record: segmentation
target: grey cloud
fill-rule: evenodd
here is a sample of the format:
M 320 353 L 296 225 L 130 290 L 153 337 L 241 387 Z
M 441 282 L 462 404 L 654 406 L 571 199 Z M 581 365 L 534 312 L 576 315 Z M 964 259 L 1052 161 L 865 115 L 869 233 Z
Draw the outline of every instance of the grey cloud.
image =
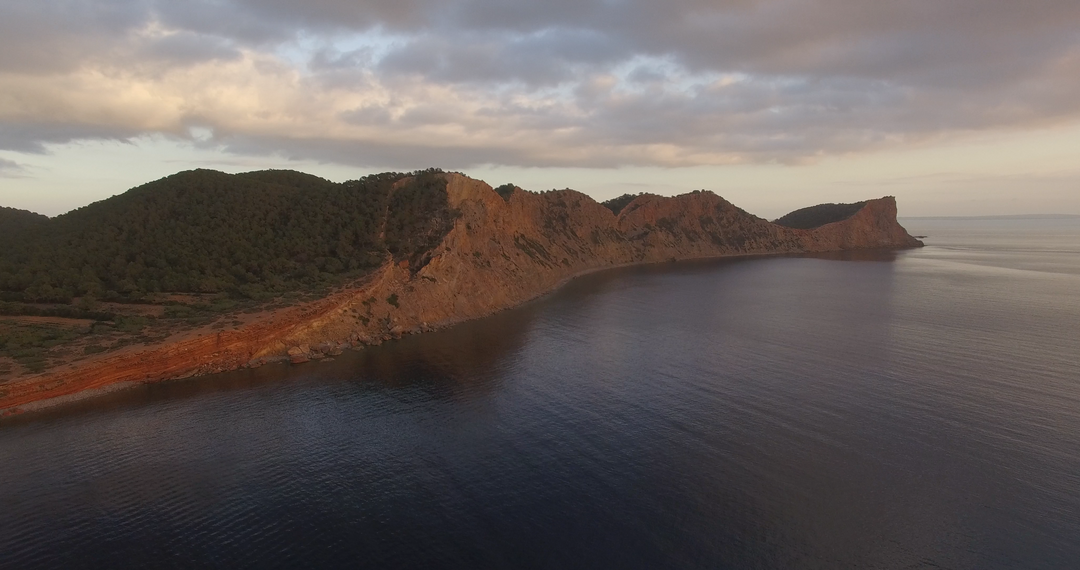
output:
M 409 171 L 431 167 L 450 169 L 462 169 L 482 164 L 522 164 L 527 161 L 520 151 L 508 148 L 471 147 L 447 143 L 442 145 L 435 144 L 403 145 L 374 140 L 344 141 L 329 139 L 298 139 L 283 137 L 248 137 L 238 136 L 222 141 L 228 151 L 240 154 L 277 155 L 289 160 L 313 160 L 361 167 L 386 168 L 402 171 Z
M 10 178 L 22 176 L 23 167 L 19 163 L 0 157 L 0 178 Z
M 141 134 L 138 130 L 122 126 L 71 124 L 61 124 L 42 121 L 22 122 L 0 121 L 0 149 L 30 154 L 46 154 L 48 150 L 46 145 L 67 143 L 72 141 L 89 139 L 126 141 Z
M 662 84 L 670 78 L 669 74 L 662 70 L 651 66 L 639 65 L 634 68 L 628 75 L 627 79 L 632 82 L 643 84 Z
M 308 62 L 308 68 L 316 72 L 330 72 L 342 70 L 353 70 L 368 67 L 373 61 L 373 50 L 364 48 L 342 52 L 324 48 L 316 52 Z
M 284 133 L 263 136 L 234 133 L 227 147 L 235 152 L 272 153 L 355 164 L 359 161 L 407 168 L 438 164 L 457 169 L 484 163 L 523 165 L 609 165 L 650 159 L 618 148 L 664 144 L 684 149 L 686 157 L 724 153 L 747 160 L 792 160 L 969 131 L 1018 128 L 1080 118 L 1080 4 L 1074 0 L 1032 0 L 1024 3 L 969 0 L 907 0 L 903 2 L 854 2 L 850 0 L 551 0 L 367 0 L 194 0 L 186 3 L 161 0 L 70 1 L 63 5 L 0 0 L 0 73 L 60 73 L 92 60 L 152 60 L 163 67 L 237 58 L 244 48 L 268 53 L 303 38 L 326 45 L 308 54 L 305 84 L 320 92 L 363 90 L 377 83 L 392 92 L 410 78 L 459 93 L 484 92 L 483 106 L 464 116 L 434 100 L 395 111 L 388 105 L 368 103 L 336 115 L 343 123 L 393 129 L 457 124 L 464 131 L 486 129 L 488 143 L 458 150 L 449 145 L 379 145 L 362 141 L 294 140 Z M 139 134 L 119 124 L 116 128 L 57 125 L 39 117 L 0 132 L 0 148 L 40 152 L 43 144 L 87 137 L 122 138 Z M 381 56 L 368 47 L 337 52 L 333 40 L 374 29 L 397 35 Z M 554 155 L 512 144 L 525 131 L 580 151 Z M 172 35 L 142 40 L 130 35 L 153 22 L 160 22 Z M 563 90 L 551 103 L 529 105 L 520 98 L 539 98 L 550 90 Z M 702 84 L 717 75 L 735 75 L 739 80 L 723 86 Z M 626 83 L 612 84 L 609 75 L 626 70 Z M 491 131 L 496 118 L 504 130 Z
M 380 71 L 419 73 L 436 82 L 521 82 L 531 88 L 567 82 L 640 55 L 668 58 L 692 72 L 738 72 L 765 77 L 797 77 L 826 80 L 857 78 L 890 82 L 898 92 L 916 91 L 947 98 L 971 90 L 1008 93 L 1008 88 L 1025 81 L 1061 82 L 1061 76 L 1044 77 L 1046 63 L 1072 54 L 1080 43 L 1075 23 L 1080 21 L 1080 4 L 1070 0 L 1036 0 L 1026 3 L 987 3 L 974 0 L 916 0 L 905 2 L 862 3 L 845 0 L 736 1 L 676 0 L 668 2 L 644 1 L 562 0 L 544 3 L 521 0 L 479 0 L 442 3 L 439 10 L 424 2 L 354 4 L 327 0 L 302 8 L 307 17 L 301 18 L 294 4 L 273 2 L 264 14 L 299 18 L 311 25 L 350 22 L 361 28 L 381 24 L 389 28 L 415 31 L 416 37 L 393 50 L 380 66 Z
M 373 105 L 358 108 L 339 114 L 340 119 L 349 123 L 366 125 L 385 126 L 391 125 L 393 121 L 391 113 L 385 107 Z
M 187 32 L 181 32 L 147 41 L 140 49 L 142 55 L 157 60 L 178 63 L 189 63 L 236 59 L 240 57 L 240 51 L 228 42 L 220 38 Z
M 272 12 L 268 13 L 265 8 L 253 9 L 241 2 L 205 0 L 193 0 L 182 2 L 160 0 L 154 2 L 154 16 L 166 26 L 212 36 L 226 37 L 248 46 L 261 46 L 272 45 L 294 38 L 298 30 L 297 20 L 284 17 L 278 17 Z
M 224 37 L 230 37 L 251 45 L 263 45 L 295 38 L 298 33 L 303 32 L 312 34 L 366 31 L 377 27 L 397 31 L 415 31 L 427 29 L 432 21 L 438 21 L 446 5 L 452 8 L 455 4 L 429 0 L 309 0 L 298 2 L 291 0 L 193 0 L 182 2 L 167 0 L 154 0 L 157 14 L 168 25 Z
M 548 61 L 610 61 L 613 47 L 623 57 L 639 54 L 670 55 L 692 69 L 785 74 L 818 73 L 891 77 L 984 62 L 1013 70 L 1077 44 L 1075 24 L 1080 18 L 1080 4 L 1070 0 L 1034 0 L 1025 3 L 981 2 L 974 0 L 911 0 L 904 2 L 851 2 L 847 0 L 750 0 L 721 2 L 698 0 L 653 1 L 561 0 L 538 2 L 523 0 L 460 0 L 440 3 L 433 0 L 316 0 L 300 3 L 283 0 L 195 0 L 188 2 L 149 0 L 79 1 L 66 3 L 62 10 L 47 3 L 29 3 L 7 0 L 0 8 L 13 32 L 27 27 L 72 33 L 86 25 L 115 33 L 155 18 L 180 29 L 256 44 L 286 41 L 301 31 L 346 33 L 378 28 L 438 39 L 437 43 L 466 51 L 484 48 L 518 50 L 533 66 Z M 403 52 L 415 51 L 417 46 L 405 46 Z
M 617 63 L 626 58 L 626 46 L 619 43 L 617 39 L 590 30 L 570 29 L 551 29 L 523 36 L 504 33 L 499 34 L 450 37 L 428 34 L 411 41 L 392 51 L 379 64 L 379 71 L 392 74 L 407 73 L 423 75 L 431 80 L 453 83 L 495 83 L 518 82 L 532 88 L 555 85 L 573 80 L 579 69 L 593 69 Z
M 150 12 L 140 0 L 104 0 L 100 2 L 27 2 L 19 0 L 0 0 L 0 71 L 16 71 L 26 73 L 45 73 L 72 69 L 86 58 L 101 53 L 102 47 L 114 44 L 115 38 L 126 34 L 128 30 L 143 24 L 148 20 Z

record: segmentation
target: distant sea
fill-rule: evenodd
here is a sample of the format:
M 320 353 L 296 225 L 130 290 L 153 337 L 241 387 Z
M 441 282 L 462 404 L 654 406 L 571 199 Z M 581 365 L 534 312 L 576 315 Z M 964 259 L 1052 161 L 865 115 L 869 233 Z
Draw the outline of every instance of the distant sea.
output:
M 895 253 L 740 259 L 626 268 L 583 277 L 544 299 L 490 318 L 301 366 L 281 365 L 143 387 L 0 423 L 0 568 L 401 568 L 1080 569 L 1080 218 L 901 219 L 928 247 Z

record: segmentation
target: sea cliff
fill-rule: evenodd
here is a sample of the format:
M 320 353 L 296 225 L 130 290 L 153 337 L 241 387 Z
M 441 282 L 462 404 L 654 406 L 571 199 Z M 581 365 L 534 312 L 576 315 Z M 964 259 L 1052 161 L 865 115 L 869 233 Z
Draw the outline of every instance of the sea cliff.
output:
M 11 414 L 120 385 L 166 380 L 229 370 L 284 359 L 300 362 L 357 347 L 488 315 L 548 293 L 572 277 L 593 271 L 623 265 L 741 255 L 787 254 L 867 249 L 899 249 L 923 245 L 896 222 L 896 203 L 892 196 L 864 202 L 852 215 L 809 229 L 791 228 L 753 216 L 711 192 L 700 191 L 673 197 L 640 195 L 616 213 L 586 195 L 570 190 L 535 193 L 519 190 L 497 193 L 486 183 L 453 173 L 446 175 L 447 202 L 456 214 L 452 228 L 433 249 L 411 259 L 391 260 L 365 278 L 318 301 L 265 313 L 234 329 L 188 331 L 152 345 L 136 346 L 62 366 L 0 386 L 0 414 Z

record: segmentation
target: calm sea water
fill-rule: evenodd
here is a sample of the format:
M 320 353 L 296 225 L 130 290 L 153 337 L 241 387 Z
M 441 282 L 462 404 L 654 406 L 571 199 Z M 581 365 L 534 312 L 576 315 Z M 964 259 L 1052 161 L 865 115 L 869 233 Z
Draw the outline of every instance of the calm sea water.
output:
M 299 367 L 277 366 L 144 387 L 0 425 L 0 568 L 245 567 L 497 568 L 1080 568 L 1080 220 L 909 220 L 909 230 L 929 236 L 924 250 L 849 258 L 770 258 L 660 265 L 593 274 L 540 301 L 476 322 Z

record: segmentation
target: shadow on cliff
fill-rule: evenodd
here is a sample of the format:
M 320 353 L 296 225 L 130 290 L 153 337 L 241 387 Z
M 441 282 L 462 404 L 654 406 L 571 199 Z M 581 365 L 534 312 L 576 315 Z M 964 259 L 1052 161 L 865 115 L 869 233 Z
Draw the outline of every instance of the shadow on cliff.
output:
M 374 384 L 387 388 L 421 388 L 441 397 L 455 398 L 466 392 L 472 395 L 492 392 L 498 389 L 515 356 L 525 345 L 538 307 L 533 303 L 480 319 L 462 323 L 434 332 L 406 336 L 400 339 L 346 354 L 339 359 L 340 365 L 347 368 L 350 381 L 360 384 Z

